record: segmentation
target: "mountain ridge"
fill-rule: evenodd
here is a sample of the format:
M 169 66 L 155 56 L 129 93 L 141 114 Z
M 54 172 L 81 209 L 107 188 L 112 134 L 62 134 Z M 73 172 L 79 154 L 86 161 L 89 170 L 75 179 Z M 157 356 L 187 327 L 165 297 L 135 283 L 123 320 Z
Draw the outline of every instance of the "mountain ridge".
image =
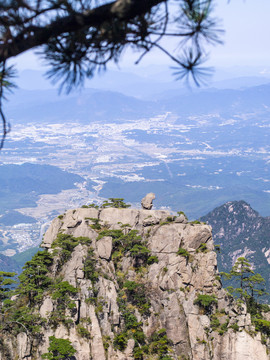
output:
M 52 89 L 31 91 L 21 89 L 16 91 L 11 97 L 11 101 L 6 104 L 6 108 L 7 116 L 13 120 L 13 122 L 20 124 L 32 121 L 50 122 L 77 121 L 84 123 L 94 121 L 106 121 L 128 119 L 132 120 L 146 117 L 159 115 L 168 112 L 172 112 L 182 117 L 186 115 L 214 114 L 218 112 L 222 115 L 231 115 L 255 112 L 262 113 L 268 113 L 270 105 L 268 96 L 270 85 L 270 83 L 239 89 L 222 89 L 210 88 L 188 93 L 181 91 L 178 94 L 176 89 L 174 95 L 168 90 L 169 98 L 164 91 L 163 98 L 159 96 L 149 100 L 138 98 L 121 92 L 101 89 L 87 88 L 83 90 L 78 95 L 72 94 L 68 95 L 57 96 L 57 91 Z M 35 104 L 33 107 L 33 95 L 35 100 Z
M 264 218 L 246 202 L 242 200 L 240 201 L 230 201 L 216 208 L 204 216 L 199 219 L 205 222 L 212 226 L 213 236 L 214 243 L 221 245 L 221 252 L 218 256 L 219 267 L 220 271 L 229 271 L 238 257 L 242 256 L 247 258 L 253 265 L 254 269 L 262 275 L 266 281 L 266 288 L 269 293 L 270 289 L 270 277 L 269 273 L 270 255 L 270 216 Z

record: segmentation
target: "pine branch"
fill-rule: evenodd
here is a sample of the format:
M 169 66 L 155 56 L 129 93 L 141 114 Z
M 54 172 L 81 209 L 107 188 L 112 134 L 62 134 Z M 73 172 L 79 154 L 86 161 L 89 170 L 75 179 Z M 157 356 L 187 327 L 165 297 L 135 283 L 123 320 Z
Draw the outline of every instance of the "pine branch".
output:
M 140 15 L 150 12 L 153 7 L 165 1 L 166 0 L 118 0 L 107 4 L 103 5 L 87 11 L 83 13 L 73 13 L 67 16 L 54 20 L 50 23 L 43 26 L 31 26 L 31 28 L 26 27 L 14 37 L 0 44 L 0 63 L 10 58 L 18 55 L 26 51 L 37 47 L 47 43 L 52 37 L 56 37 L 62 34 L 82 30 L 82 29 L 91 27 L 99 29 L 105 21 L 109 22 L 115 19 L 128 22 L 129 21 Z

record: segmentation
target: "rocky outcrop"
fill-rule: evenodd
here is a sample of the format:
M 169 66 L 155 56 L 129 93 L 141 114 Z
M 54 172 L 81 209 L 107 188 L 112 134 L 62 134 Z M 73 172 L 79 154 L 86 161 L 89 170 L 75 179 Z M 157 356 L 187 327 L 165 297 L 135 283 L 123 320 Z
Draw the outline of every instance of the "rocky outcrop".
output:
M 151 210 L 153 206 L 153 204 L 152 203 L 155 198 L 155 194 L 153 193 L 148 193 L 141 201 L 142 208 L 147 210 Z
M 71 210 L 53 221 L 44 238 L 43 245 L 48 253 L 54 256 L 52 264 L 48 262 L 48 276 L 51 280 L 51 285 L 43 290 L 36 299 L 36 303 L 27 304 L 32 307 L 32 316 L 40 316 L 38 332 L 34 332 L 27 323 L 13 329 L 4 325 L 0 340 L 0 360 L 8 360 L 7 352 L 11 359 L 41 359 L 43 354 L 48 352 L 51 336 L 60 339 L 69 339 L 76 352 L 73 359 L 80 360 L 186 359 L 194 360 L 270 360 L 265 347 L 262 343 L 261 334 L 256 332 L 245 306 L 234 301 L 222 287 L 219 278 L 210 225 L 187 223 L 185 216 L 174 217 L 168 211 L 106 208 L 97 210 L 91 208 Z M 198 295 L 204 295 L 210 301 L 209 306 L 203 306 L 198 300 Z M 27 301 L 27 295 L 16 298 L 18 308 Z

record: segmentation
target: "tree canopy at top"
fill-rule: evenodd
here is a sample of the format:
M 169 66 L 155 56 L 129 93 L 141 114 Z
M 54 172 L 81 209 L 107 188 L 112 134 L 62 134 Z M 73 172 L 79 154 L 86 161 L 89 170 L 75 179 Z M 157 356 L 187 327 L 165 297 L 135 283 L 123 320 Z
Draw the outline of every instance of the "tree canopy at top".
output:
M 20 54 L 30 49 L 40 48 L 39 53 L 51 67 L 50 76 L 63 80 L 68 87 L 79 84 L 86 77 L 93 76 L 95 70 L 99 67 L 104 67 L 111 60 L 117 62 L 124 48 L 128 46 L 141 51 L 141 57 L 155 47 L 165 52 L 179 67 L 179 77 L 187 70 L 191 70 L 196 79 L 194 70 L 196 66 L 200 65 L 205 54 L 205 44 L 220 42 L 216 19 L 212 17 L 213 0 L 117 0 L 112 2 L 97 0 L 3 0 L 0 5 L 0 61 L 3 67 L 7 60 Z M 179 37 L 179 56 L 174 56 L 160 44 L 161 38 L 170 36 Z
M 176 66 L 175 71 L 176 77 L 180 79 L 190 75 L 197 85 L 203 80 L 206 70 L 200 67 L 206 56 L 206 45 L 220 43 L 220 35 L 221 31 L 218 27 L 216 18 L 212 16 L 214 0 L 117 0 L 113 1 L 97 0 L 4 0 L 0 1 L 0 101 L 5 91 L 13 85 L 10 80 L 13 75 L 13 68 L 7 65 L 8 60 L 31 49 L 38 49 L 39 54 L 51 68 L 46 75 L 54 81 L 61 81 L 61 87 L 65 87 L 65 91 L 70 91 L 72 87 L 82 84 L 85 78 L 94 76 L 96 70 L 103 68 L 111 61 L 118 62 L 124 49 L 130 47 L 139 52 L 138 61 L 153 48 L 157 48 L 169 56 Z M 163 38 L 174 37 L 178 38 L 178 55 L 173 54 L 163 46 Z M 2 119 L 4 126 L 4 135 L 9 131 L 0 105 Z

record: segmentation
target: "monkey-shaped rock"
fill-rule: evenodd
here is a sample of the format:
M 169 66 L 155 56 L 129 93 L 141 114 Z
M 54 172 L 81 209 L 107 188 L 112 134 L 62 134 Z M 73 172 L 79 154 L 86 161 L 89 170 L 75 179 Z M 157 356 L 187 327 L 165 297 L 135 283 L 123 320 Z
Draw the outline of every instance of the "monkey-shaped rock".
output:
M 152 203 L 155 198 L 155 194 L 153 193 L 148 193 L 141 201 L 142 208 L 147 210 L 151 210 L 153 206 L 153 203 Z

